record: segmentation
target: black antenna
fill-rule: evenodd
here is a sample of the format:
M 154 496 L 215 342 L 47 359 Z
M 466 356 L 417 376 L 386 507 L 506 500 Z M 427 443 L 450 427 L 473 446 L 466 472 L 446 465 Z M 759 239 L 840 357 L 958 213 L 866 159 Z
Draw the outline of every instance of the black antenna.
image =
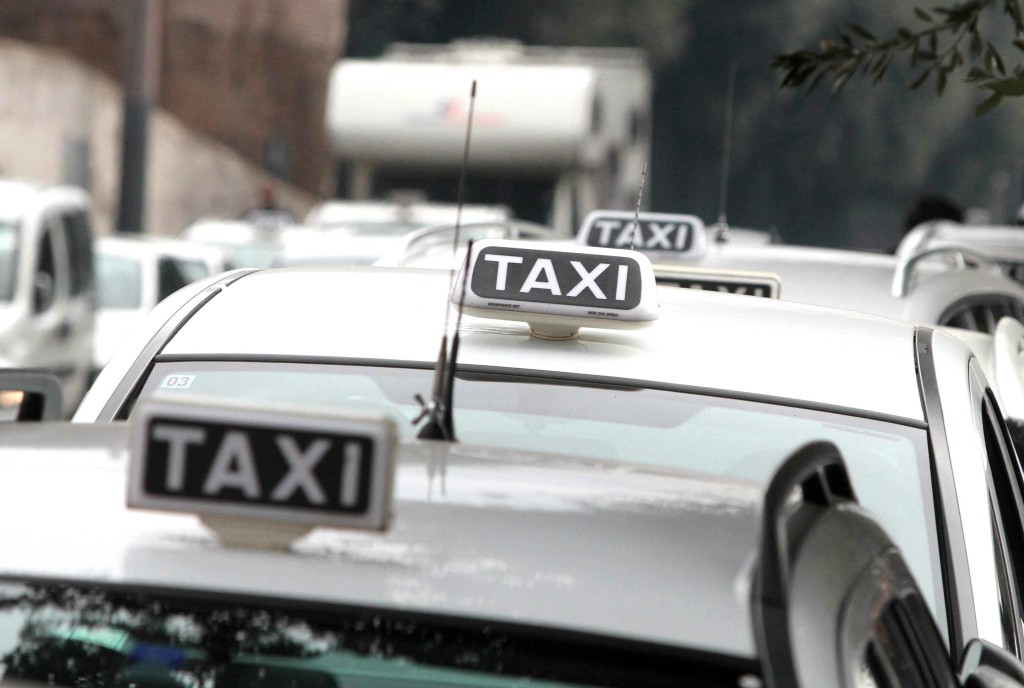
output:
M 443 331 L 436 365 L 430 403 L 425 402 L 421 395 L 417 394 L 415 398 L 422 408 L 421 412 L 413 421 L 414 425 L 426 417 L 427 421 L 416 437 L 423 439 L 436 439 L 455 441 L 451 403 L 453 392 L 454 369 L 459 344 L 458 329 L 461 323 L 461 310 L 465 293 L 465 275 L 463 281 L 463 293 L 459 303 L 460 310 L 451 352 L 451 360 L 448 359 L 448 333 L 450 314 L 449 298 L 453 290 L 456 271 L 452 269 L 450 276 Z M 452 247 L 453 257 L 457 255 L 463 207 L 476 93 L 477 82 L 473 79 L 471 87 L 470 100 L 457 200 L 457 213 Z M 463 270 L 467 273 L 471 247 L 470 241 Z
M 731 150 L 732 127 L 734 96 L 737 68 L 737 64 L 734 60 L 730 66 L 725 107 L 722 158 L 720 183 L 719 210 L 718 218 L 715 226 L 717 231 L 715 238 L 716 242 L 728 242 L 727 199 L 729 169 Z
M 630 250 L 633 250 L 635 241 L 636 235 L 639 230 L 639 216 L 642 200 L 644 190 L 647 171 L 647 162 L 645 162 L 643 167 L 636 205 L 633 226 L 630 238 Z

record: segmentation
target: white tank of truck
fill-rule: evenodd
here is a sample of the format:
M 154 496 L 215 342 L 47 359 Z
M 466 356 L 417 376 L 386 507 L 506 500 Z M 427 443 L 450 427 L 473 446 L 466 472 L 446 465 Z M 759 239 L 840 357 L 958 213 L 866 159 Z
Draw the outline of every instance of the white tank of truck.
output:
M 650 148 L 650 74 L 642 52 L 631 48 L 564 48 L 524 46 L 516 42 L 474 40 L 442 45 L 395 44 L 379 59 L 341 59 L 333 68 L 329 84 L 326 124 L 331 146 L 339 162 L 346 195 L 355 199 L 378 198 L 397 188 L 422 188 L 432 200 L 456 200 L 473 80 L 477 84 L 467 183 L 467 202 L 508 205 L 517 217 L 553 224 L 569 237 L 587 212 L 598 207 L 632 208 Z

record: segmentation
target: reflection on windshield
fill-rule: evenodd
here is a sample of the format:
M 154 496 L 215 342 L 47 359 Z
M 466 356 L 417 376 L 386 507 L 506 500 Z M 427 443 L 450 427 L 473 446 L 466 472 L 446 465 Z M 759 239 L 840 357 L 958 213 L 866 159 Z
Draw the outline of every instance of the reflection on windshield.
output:
M 11 301 L 14 296 L 17 275 L 19 238 L 19 229 L 17 224 L 0 222 L 0 301 Z
M 472 444 L 669 467 L 767 482 L 785 456 L 810 441 L 832 441 L 846 458 L 860 502 L 874 512 L 904 553 L 942 628 L 945 624 L 931 494 L 930 465 L 925 430 L 892 423 L 763 403 L 620 385 L 574 384 L 519 375 L 461 372 L 454 390 L 454 420 L 459 441 Z M 363 366 L 236 362 L 160 362 L 154 368 L 141 394 L 195 394 L 260 402 L 380 412 L 392 418 L 404 439 L 412 439 L 416 430 L 411 421 L 421 413 L 414 396 L 431 390 L 432 370 Z
M 142 303 L 142 267 L 138 260 L 130 258 L 100 253 L 96 257 L 96 280 L 98 287 L 98 304 L 99 308 L 124 309 L 140 308 Z
M 117 686 L 121 688 L 340 688 L 344 686 L 452 686 L 499 688 L 507 686 L 645 685 L 655 677 L 667 683 L 665 654 L 596 646 L 585 640 L 552 640 L 519 630 L 504 630 L 482 622 L 432 621 L 371 611 L 332 611 L 327 604 L 308 610 L 284 609 L 279 604 L 210 602 L 133 591 L 129 593 L 53 585 L 0 584 L 0 675 L 5 681 L 65 686 Z M 705 685 L 737 686 L 738 672 L 703 660 L 699 666 L 685 655 L 671 662 L 676 679 L 699 670 Z

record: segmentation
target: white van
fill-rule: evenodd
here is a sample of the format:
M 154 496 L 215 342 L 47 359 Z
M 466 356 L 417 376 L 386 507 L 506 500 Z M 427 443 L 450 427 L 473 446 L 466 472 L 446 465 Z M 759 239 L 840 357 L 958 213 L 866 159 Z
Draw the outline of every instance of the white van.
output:
M 98 299 L 93 350 L 93 375 L 97 374 L 130 330 L 160 301 L 186 285 L 224 271 L 227 267 L 224 252 L 217 248 L 171 238 L 123 234 L 97 238 L 95 264 Z
M 94 292 L 92 238 L 89 197 L 84 191 L 71 187 L 41 187 L 27 183 L 0 180 L 0 365 L 21 368 L 46 368 L 54 372 L 61 382 L 65 408 L 72 412 L 87 389 L 91 362 L 95 296 Z

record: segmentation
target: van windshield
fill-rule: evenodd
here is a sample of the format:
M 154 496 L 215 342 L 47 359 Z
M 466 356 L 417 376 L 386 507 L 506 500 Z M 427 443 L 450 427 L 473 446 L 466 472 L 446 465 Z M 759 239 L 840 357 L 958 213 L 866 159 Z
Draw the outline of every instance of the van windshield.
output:
M 20 233 L 19 224 L 0 220 L 0 301 L 9 301 L 13 299 L 17 276 L 17 259 Z

